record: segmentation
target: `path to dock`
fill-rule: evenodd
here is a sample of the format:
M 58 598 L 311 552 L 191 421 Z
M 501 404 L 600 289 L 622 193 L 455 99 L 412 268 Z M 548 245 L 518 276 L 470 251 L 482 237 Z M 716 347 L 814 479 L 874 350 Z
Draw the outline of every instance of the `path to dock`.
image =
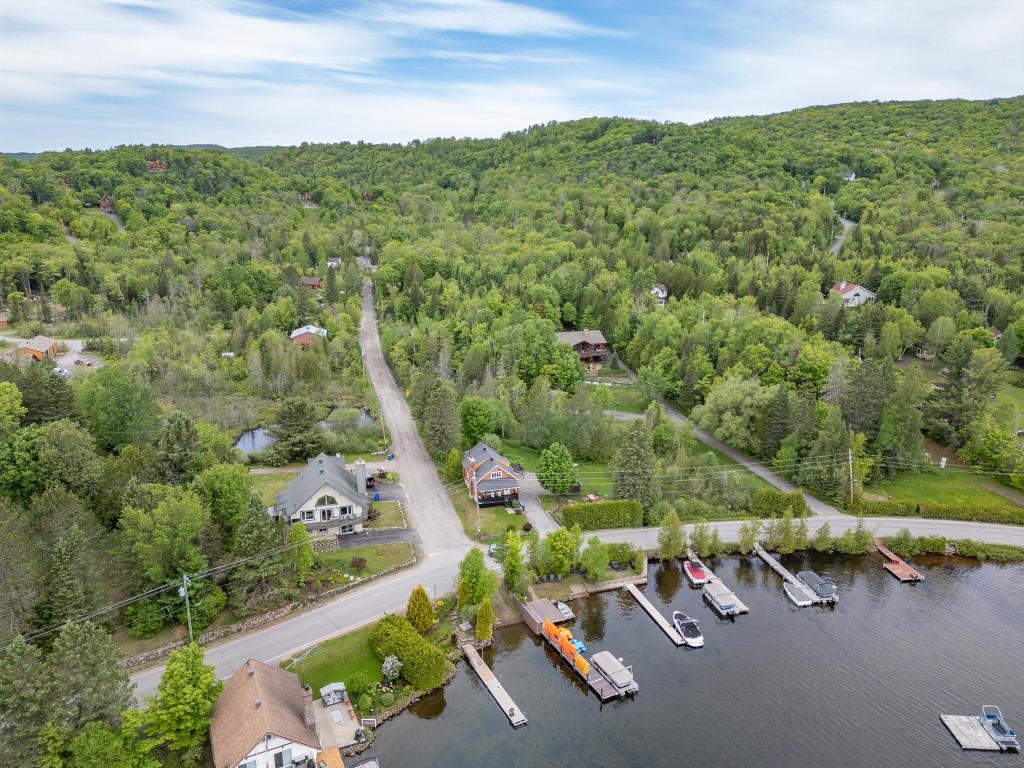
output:
M 704 561 L 697 558 L 695 553 L 691 549 L 687 549 L 687 557 L 692 561 L 699 561 L 708 577 L 708 582 L 717 581 L 724 584 L 720 578 L 710 569 Z M 736 614 L 745 614 L 749 613 L 749 607 L 738 598 L 730 589 L 733 596 L 733 602 Z
M 491 669 L 485 663 L 473 645 L 467 643 L 462 645 L 461 649 L 466 656 L 470 664 L 489 691 L 514 728 L 527 724 L 528 720 L 498 680 Z
M 876 548 L 888 561 L 883 567 L 902 582 L 916 582 L 923 581 L 924 577 L 920 573 L 885 546 L 880 538 L 875 538 L 873 543 Z
M 963 750 L 1000 751 L 1000 747 L 984 728 L 980 717 L 974 716 L 941 715 L 940 719 L 957 740 Z
M 681 635 L 653 604 L 652 605 L 645 595 L 632 584 L 626 584 L 624 588 L 631 593 L 641 606 L 677 647 L 683 645 L 685 641 Z
M 756 554 L 787 582 L 789 583 L 798 591 L 812 604 L 818 604 L 822 602 L 821 598 L 764 549 L 760 544 L 755 544 L 755 550 Z

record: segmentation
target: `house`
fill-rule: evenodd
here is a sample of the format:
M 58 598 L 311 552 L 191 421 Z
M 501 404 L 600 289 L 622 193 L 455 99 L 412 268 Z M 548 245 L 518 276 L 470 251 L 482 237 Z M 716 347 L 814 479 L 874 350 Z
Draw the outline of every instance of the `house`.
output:
M 213 709 L 210 733 L 214 768 L 269 768 L 298 765 L 316 765 L 321 743 L 316 731 L 311 688 L 302 686 L 297 675 L 251 658 L 226 681 Z
M 656 283 L 654 287 L 651 289 L 650 293 L 654 296 L 657 306 L 665 306 L 668 298 L 668 288 L 662 283 Z
M 518 499 L 519 489 L 519 481 L 508 460 L 481 441 L 464 453 L 463 462 L 464 481 L 470 493 L 481 506 L 503 504 Z
M 834 284 L 832 291 L 842 297 L 843 305 L 847 307 L 855 307 L 866 303 L 876 298 L 876 294 L 860 285 L 843 280 Z
M 114 213 L 114 208 L 113 203 L 111 199 L 107 197 L 105 197 L 98 202 L 99 207 L 103 213 Z
M 17 348 L 15 354 L 20 356 L 31 357 L 35 360 L 39 361 L 45 358 L 55 358 L 58 353 L 57 341 L 49 337 L 39 335 L 27 341 L 23 342 L 21 346 Z
M 159 160 L 147 160 L 146 163 L 148 172 L 159 172 L 166 171 L 169 167 L 166 162 Z
M 0 329 L 4 329 L 8 327 L 9 323 L 8 316 L 7 312 L 0 310 Z
M 327 267 L 335 269 L 340 268 L 341 264 L 341 256 L 328 256 L 326 260 Z
M 364 256 L 357 256 L 356 259 L 357 263 L 362 267 L 367 270 L 372 271 L 374 268 L 369 258 Z
M 927 361 L 934 360 L 935 355 L 933 351 L 927 347 L 922 345 L 916 345 L 914 354 L 916 358 Z
M 583 363 L 601 363 L 606 359 L 608 351 L 607 343 L 601 331 L 585 329 L 581 331 L 560 332 L 555 334 L 557 342 L 567 344 L 572 347 Z
M 343 455 L 329 456 L 322 453 L 309 461 L 306 467 L 278 494 L 275 506 L 269 510 L 273 517 L 284 520 L 288 526 L 301 522 L 312 535 L 343 535 L 361 532 L 366 516 L 368 505 L 366 494 L 366 467 L 364 462 L 356 463 L 354 472 L 346 469 Z
M 327 338 L 327 330 L 311 324 L 299 327 L 291 332 L 290 337 L 292 342 L 307 349 L 312 345 L 317 336 Z
M 851 182 L 855 181 L 857 177 L 856 173 L 852 170 L 849 170 L 843 174 L 843 179 L 847 182 Z
M 320 276 L 303 276 L 301 279 L 301 284 L 305 287 L 314 290 L 319 290 L 322 288 L 323 280 Z

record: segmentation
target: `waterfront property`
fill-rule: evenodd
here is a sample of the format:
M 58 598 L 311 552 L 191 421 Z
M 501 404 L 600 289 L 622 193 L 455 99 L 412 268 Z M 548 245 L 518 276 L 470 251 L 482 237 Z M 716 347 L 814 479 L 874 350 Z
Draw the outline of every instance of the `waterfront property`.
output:
M 282 519 L 289 525 L 300 523 L 313 535 L 320 536 L 353 534 L 362 531 L 368 507 L 366 492 L 366 468 L 364 462 L 357 462 L 354 471 L 346 470 L 344 456 L 330 456 L 322 453 L 309 461 L 307 465 L 278 495 L 275 505 L 268 510 L 276 518 Z
M 464 453 L 462 464 L 464 481 L 472 497 L 480 506 L 507 505 L 518 498 L 520 485 L 518 476 L 512 467 L 510 461 L 485 444 L 480 442 Z
M 625 584 L 624 589 L 629 592 L 662 630 L 677 647 L 685 644 L 685 640 L 677 629 L 673 627 L 637 587 L 632 584 Z
M 727 618 L 748 613 L 749 609 L 715 574 L 706 564 L 700 562 L 692 550 L 687 551 L 687 560 L 692 563 L 698 563 L 704 576 L 702 594 L 704 598 L 721 618 Z
M 784 579 L 784 590 L 788 598 L 799 607 L 804 607 L 823 602 L 811 588 L 795 576 L 778 561 L 767 552 L 760 544 L 755 544 L 755 553 L 774 571 Z
M 580 677 L 602 702 L 635 694 L 638 690 L 638 685 L 633 678 L 631 667 L 627 668 L 610 652 L 604 651 L 595 654 L 589 661 L 578 651 L 570 630 L 557 628 L 553 622 L 545 620 L 541 628 L 540 634 L 569 667 Z
M 888 549 L 879 538 L 874 538 L 874 546 L 887 560 L 883 567 L 894 576 L 902 583 L 923 581 L 923 577 L 920 573 L 907 563 Z
M 461 649 L 471 666 L 509 720 L 510 724 L 515 728 L 527 724 L 528 720 L 525 715 L 508 693 L 501 683 L 480 656 L 476 649 L 471 643 L 462 644 Z

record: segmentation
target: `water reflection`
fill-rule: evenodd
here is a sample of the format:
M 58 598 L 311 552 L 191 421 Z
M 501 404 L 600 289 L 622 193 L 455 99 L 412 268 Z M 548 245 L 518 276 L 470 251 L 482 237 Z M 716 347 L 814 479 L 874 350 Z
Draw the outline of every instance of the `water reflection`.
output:
M 662 562 L 657 568 L 655 575 L 656 590 L 659 597 L 663 602 L 668 603 L 674 598 L 682 583 L 682 572 L 676 560 Z
M 413 704 L 409 709 L 412 714 L 419 719 L 424 720 L 432 720 L 440 717 L 445 710 L 447 705 L 446 698 L 446 689 L 442 688 L 429 694 Z M 470 674 L 466 677 L 476 677 Z
M 605 601 L 600 595 L 591 595 L 576 602 L 578 618 L 577 624 L 581 631 L 585 641 L 592 641 L 599 642 L 604 640 L 605 632 Z

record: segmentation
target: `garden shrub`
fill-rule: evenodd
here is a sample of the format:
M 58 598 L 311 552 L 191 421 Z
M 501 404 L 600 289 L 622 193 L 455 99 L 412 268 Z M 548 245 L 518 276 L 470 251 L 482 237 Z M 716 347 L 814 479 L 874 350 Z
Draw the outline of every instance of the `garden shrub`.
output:
M 359 709 L 364 712 L 369 711 L 372 703 L 372 701 L 369 695 L 364 693 L 357 699 L 357 705 Z
M 350 566 L 353 570 L 360 571 L 364 570 L 367 564 L 365 558 L 361 557 L 354 557 L 351 561 Z
M 577 503 L 566 506 L 562 511 L 563 525 L 568 528 L 578 523 L 582 530 L 593 530 L 611 528 L 641 527 L 643 523 L 643 509 L 639 501 L 622 499 L 608 501 Z
M 907 517 L 913 516 L 936 519 L 944 519 L 1024 525 L 1024 508 L 997 507 L 985 505 L 959 504 L 945 504 L 926 502 L 919 503 L 895 501 L 873 502 L 860 501 L 854 509 L 859 514 L 878 516 Z
M 791 511 L 793 517 L 801 517 L 809 515 L 810 511 L 800 491 L 786 493 L 773 488 L 759 488 L 751 492 L 750 499 L 750 510 L 752 515 L 763 518 L 782 517 L 786 510 Z
M 160 605 L 153 601 L 143 601 L 130 604 L 124 609 L 123 622 L 127 629 L 127 633 L 130 637 L 138 639 L 148 638 L 157 634 L 163 627 L 166 613 Z
M 393 654 L 403 663 L 402 676 L 417 689 L 430 690 L 441 684 L 445 671 L 446 659 L 441 650 L 422 637 L 405 617 L 396 615 L 388 615 L 375 624 L 369 634 L 369 643 L 372 650 L 382 661 Z
M 382 707 L 389 707 L 393 705 L 395 701 L 395 697 L 393 693 L 389 692 L 385 692 L 380 695 L 380 703 Z

